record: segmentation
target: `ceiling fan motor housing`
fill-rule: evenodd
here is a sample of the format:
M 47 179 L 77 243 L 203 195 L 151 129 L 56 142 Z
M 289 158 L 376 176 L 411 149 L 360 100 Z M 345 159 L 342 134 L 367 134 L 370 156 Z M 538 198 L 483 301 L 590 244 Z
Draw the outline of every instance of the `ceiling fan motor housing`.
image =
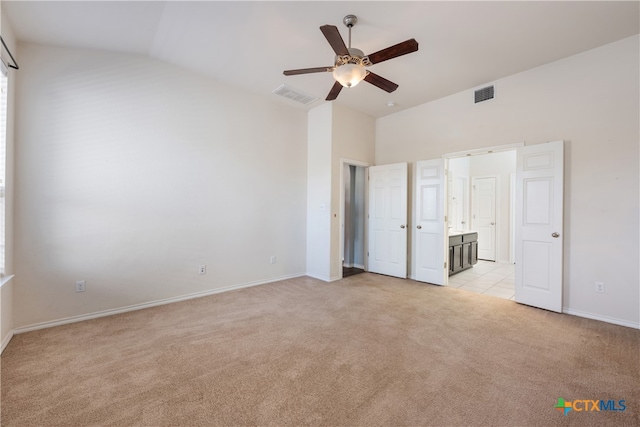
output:
M 349 55 L 335 55 L 335 67 L 342 65 L 349 64 L 355 64 L 363 66 L 368 66 L 372 65 L 368 58 L 360 49 L 354 48 L 348 48 Z

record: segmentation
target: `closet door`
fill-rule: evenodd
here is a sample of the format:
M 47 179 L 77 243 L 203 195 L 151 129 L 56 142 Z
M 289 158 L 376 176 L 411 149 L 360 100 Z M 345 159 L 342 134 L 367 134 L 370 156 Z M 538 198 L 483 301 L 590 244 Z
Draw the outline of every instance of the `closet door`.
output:
M 389 165 L 375 166 L 369 168 L 369 190 L 368 271 L 403 278 L 407 278 L 407 169 L 407 162 Z

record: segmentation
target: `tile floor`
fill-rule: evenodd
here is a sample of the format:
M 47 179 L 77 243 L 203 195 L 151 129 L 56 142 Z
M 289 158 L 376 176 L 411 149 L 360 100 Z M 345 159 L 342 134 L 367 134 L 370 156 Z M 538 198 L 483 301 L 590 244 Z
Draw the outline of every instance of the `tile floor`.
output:
M 468 291 L 514 300 L 515 290 L 515 264 L 501 263 L 479 260 L 477 264 L 472 268 L 453 275 L 449 277 L 449 286 Z

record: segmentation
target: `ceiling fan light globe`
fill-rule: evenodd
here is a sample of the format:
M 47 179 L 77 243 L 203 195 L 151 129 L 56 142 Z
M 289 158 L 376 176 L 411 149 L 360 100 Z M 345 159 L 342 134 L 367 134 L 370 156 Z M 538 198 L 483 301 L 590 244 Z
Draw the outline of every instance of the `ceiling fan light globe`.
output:
M 334 79 L 339 82 L 342 86 L 347 87 L 351 87 L 355 86 L 366 77 L 367 72 L 363 66 L 355 64 L 344 64 L 344 65 L 337 66 L 333 72 Z

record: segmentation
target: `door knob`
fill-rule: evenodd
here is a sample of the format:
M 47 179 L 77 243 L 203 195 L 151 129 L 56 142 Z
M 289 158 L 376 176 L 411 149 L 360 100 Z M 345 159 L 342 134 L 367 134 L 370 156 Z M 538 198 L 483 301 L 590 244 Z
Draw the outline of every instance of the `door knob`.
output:
M 557 238 L 559 237 L 559 233 L 555 232 L 553 234 L 552 232 L 552 236 L 553 238 Z
M 423 226 L 419 225 L 418 224 L 417 229 L 421 229 L 422 227 Z
M 491 225 L 495 225 L 495 223 L 493 222 L 491 222 Z
M 400 228 L 403 229 L 405 228 L 405 225 L 400 225 Z

